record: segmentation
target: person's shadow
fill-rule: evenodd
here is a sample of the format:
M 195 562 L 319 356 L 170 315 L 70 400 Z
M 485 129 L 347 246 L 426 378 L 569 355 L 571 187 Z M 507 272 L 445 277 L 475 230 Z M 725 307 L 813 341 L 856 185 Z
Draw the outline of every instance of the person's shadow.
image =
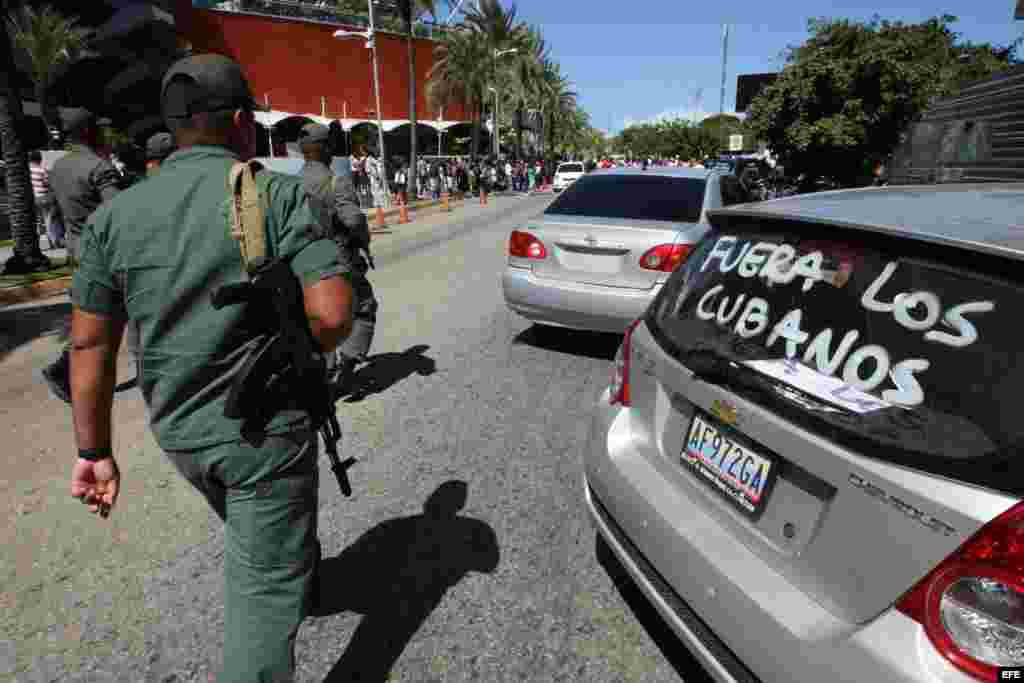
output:
M 464 481 L 451 480 L 440 485 L 425 502 L 423 514 L 389 520 L 374 527 L 335 557 L 324 559 L 320 571 L 320 603 L 312 616 L 327 616 L 344 611 L 354 611 L 364 615 L 345 652 L 324 680 L 328 683 L 355 681 L 385 683 L 392 667 L 413 636 L 450 588 L 471 571 L 490 573 L 497 568 L 500 557 L 497 537 L 493 529 L 483 521 L 457 515 L 466 503 L 468 486 Z
M 345 396 L 345 402 L 351 403 L 360 401 L 373 394 L 380 393 L 415 373 L 425 377 L 436 373 L 436 362 L 423 354 L 430 346 L 421 344 L 413 346 L 403 352 L 382 353 L 369 356 L 365 365 L 357 370 L 346 385 L 337 388 L 337 397 Z

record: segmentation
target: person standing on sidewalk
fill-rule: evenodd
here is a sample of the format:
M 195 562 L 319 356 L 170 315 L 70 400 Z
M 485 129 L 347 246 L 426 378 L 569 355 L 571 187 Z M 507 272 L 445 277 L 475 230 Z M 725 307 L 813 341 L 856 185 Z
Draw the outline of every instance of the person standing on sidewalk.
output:
M 245 279 L 245 261 L 229 225 L 229 174 L 236 163 L 255 157 L 259 134 L 253 113 L 258 108 L 239 65 L 224 56 L 203 54 L 179 60 L 167 71 L 161 86 L 162 111 L 179 147 L 153 176 L 100 207 L 81 232 L 80 264 L 73 281 L 74 346 L 72 387 L 78 456 L 72 471 L 70 493 L 103 519 L 116 504 L 122 484 L 111 436 L 113 386 L 119 341 L 126 320 L 140 323 L 146 353 L 140 383 L 156 441 L 176 468 L 205 498 L 224 523 L 224 653 L 218 683 L 289 682 L 294 679 L 296 633 L 313 606 L 320 553 L 317 537 L 318 439 L 306 413 L 278 404 L 257 446 L 241 436 L 241 422 L 223 415 L 233 382 L 265 340 L 265 327 L 248 305 L 213 309 L 210 293 L 219 286 Z M 303 286 L 304 311 L 318 347 L 329 353 L 351 330 L 352 289 L 334 243 L 321 237 L 326 231 L 297 178 L 259 169 L 253 174 L 264 209 L 267 254 L 284 260 Z
M 78 260 L 78 244 L 87 219 L 101 204 L 112 199 L 120 190 L 121 175 L 113 165 L 99 154 L 99 128 L 96 116 L 87 110 L 81 110 L 70 118 L 67 124 L 67 132 L 72 144 L 71 152 L 56 161 L 50 170 L 49 181 L 64 220 L 69 263 L 74 267 Z M 52 393 L 66 403 L 71 403 L 70 382 L 70 342 L 68 342 L 55 362 L 43 369 L 42 374 Z M 64 335 L 71 338 L 71 320 L 69 316 L 64 325 Z
M 303 187 L 311 199 L 311 204 L 321 215 L 321 222 L 331 227 L 328 236 L 337 243 L 341 260 L 351 269 L 351 281 L 355 298 L 353 331 L 336 350 L 332 369 L 336 386 L 343 388 L 348 385 L 357 365 L 365 361 L 373 341 L 378 305 L 373 289 L 366 275 L 370 267 L 370 237 L 366 215 L 360 208 L 349 176 L 336 176 L 330 168 L 329 129 L 323 125 L 311 123 L 302 128 L 298 139 L 305 163 L 302 169 Z
M 49 174 L 44 166 L 41 151 L 35 150 L 29 154 L 31 182 L 36 206 L 37 215 L 41 226 L 42 233 L 46 235 L 51 249 L 63 247 L 63 235 L 55 235 L 55 228 L 58 223 L 54 220 L 55 214 L 59 212 L 49 181 Z

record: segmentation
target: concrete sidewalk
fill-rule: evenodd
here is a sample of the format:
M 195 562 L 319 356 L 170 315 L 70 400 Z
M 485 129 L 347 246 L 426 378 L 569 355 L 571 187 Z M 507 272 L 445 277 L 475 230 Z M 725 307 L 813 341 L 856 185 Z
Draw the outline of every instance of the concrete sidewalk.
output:
M 481 205 L 478 197 L 469 197 L 449 200 L 449 211 L 445 211 L 440 200 L 423 200 L 409 206 L 409 224 L 399 223 L 400 208 L 396 206 L 384 210 L 384 227 L 376 226 L 376 209 L 366 209 L 372 235 L 374 255 L 396 252 L 404 242 L 422 240 L 423 236 L 471 213 L 478 213 L 498 204 L 505 205 L 516 198 L 531 196 L 526 194 L 507 192 L 489 195 L 487 205 Z M 0 286 L 0 307 L 24 303 L 63 294 L 70 287 L 71 277 L 60 277 L 19 286 Z M 45 238 L 41 238 L 41 245 L 45 255 L 58 263 L 68 258 L 66 249 L 45 250 L 48 243 Z M 12 247 L 0 247 L 0 264 L 13 255 Z

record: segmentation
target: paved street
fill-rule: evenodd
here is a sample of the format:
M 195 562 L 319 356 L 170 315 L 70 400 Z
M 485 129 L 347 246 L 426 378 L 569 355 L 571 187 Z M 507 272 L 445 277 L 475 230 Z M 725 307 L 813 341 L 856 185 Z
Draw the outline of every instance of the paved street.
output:
M 508 199 L 437 219 L 444 227 L 382 252 L 372 278 L 382 306 L 372 362 L 358 373 L 359 395 L 339 402 L 344 452 L 360 460 L 350 472 L 356 495 L 345 500 L 326 466 L 322 468 L 320 523 L 329 581 L 328 616 L 305 621 L 298 640 L 299 681 L 704 681 L 648 608 L 628 587 L 618 591 L 594 557 L 594 534 L 580 497 L 581 456 L 591 402 L 607 382 L 618 336 L 538 330 L 505 309 L 499 285 L 507 234 L 550 201 L 549 197 Z M 8 459 L 31 463 L 30 472 L 0 484 L 11 509 L 0 541 L 28 551 L 13 562 L 3 559 L 4 612 L 18 615 L 18 625 L 5 616 L 2 626 L 15 640 L 0 643 L 0 664 L 18 648 L 54 653 L 17 676 L 17 681 L 205 681 L 221 650 L 221 533 L 205 506 L 161 458 L 146 430 L 144 412 L 136 392 L 118 399 L 116 439 L 126 477 L 123 498 L 106 526 L 84 514 L 65 493 L 71 417 L 30 374 L 57 348 L 50 338 L 5 341 L 3 415 L 17 447 L 4 449 Z M 59 299 L 27 306 L 22 314 L 40 333 L 67 306 Z M 436 514 L 423 515 L 429 497 Z

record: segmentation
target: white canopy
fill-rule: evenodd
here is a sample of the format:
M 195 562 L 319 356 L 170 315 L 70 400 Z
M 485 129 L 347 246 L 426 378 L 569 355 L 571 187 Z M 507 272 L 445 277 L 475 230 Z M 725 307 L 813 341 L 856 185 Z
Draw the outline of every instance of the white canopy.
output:
M 317 115 L 305 113 L 296 113 L 277 110 L 272 110 L 268 112 L 255 112 L 255 118 L 257 122 L 266 127 L 272 127 L 285 120 L 294 117 L 303 118 L 328 126 L 334 119 Z M 468 121 L 453 121 L 419 120 L 417 123 L 427 126 L 439 131 L 443 131 L 461 123 L 472 123 Z M 364 124 L 377 125 L 377 121 L 373 119 L 366 119 L 344 118 L 339 120 L 344 131 L 351 131 L 356 125 Z M 410 123 L 409 119 L 386 119 L 382 121 L 383 132 L 391 132 L 400 127 Z

